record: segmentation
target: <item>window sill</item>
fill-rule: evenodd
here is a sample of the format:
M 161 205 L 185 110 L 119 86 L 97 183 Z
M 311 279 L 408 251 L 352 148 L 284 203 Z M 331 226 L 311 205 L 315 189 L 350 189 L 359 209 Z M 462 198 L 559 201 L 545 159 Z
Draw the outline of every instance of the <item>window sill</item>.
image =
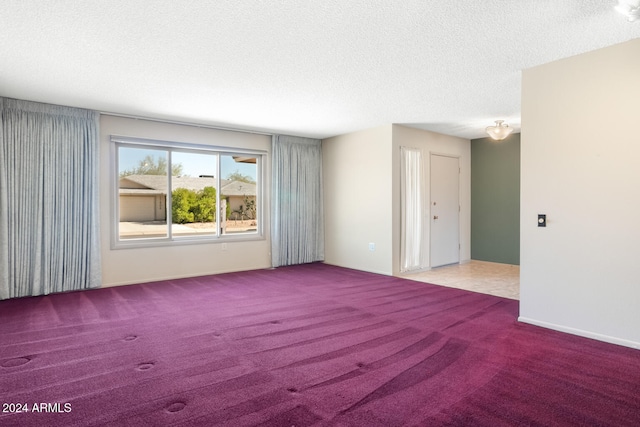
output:
M 243 235 L 227 235 L 211 237 L 206 236 L 181 237 L 172 239 L 164 238 L 153 239 L 149 238 L 140 239 L 120 240 L 111 244 L 111 250 L 151 248 L 193 245 L 215 245 L 240 242 L 262 241 L 266 240 L 265 236 L 261 234 L 247 234 Z

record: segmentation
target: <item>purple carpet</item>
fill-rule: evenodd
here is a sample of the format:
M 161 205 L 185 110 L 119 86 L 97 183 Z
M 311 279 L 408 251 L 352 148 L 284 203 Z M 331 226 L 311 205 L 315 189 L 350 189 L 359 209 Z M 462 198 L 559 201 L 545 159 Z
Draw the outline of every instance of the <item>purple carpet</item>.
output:
M 5 426 L 215 426 L 518 426 L 582 425 L 587 426 L 640 426 L 640 351 L 517 323 L 518 301 L 319 264 L 269 269 L 46 296 L 0 301 L 0 425 Z

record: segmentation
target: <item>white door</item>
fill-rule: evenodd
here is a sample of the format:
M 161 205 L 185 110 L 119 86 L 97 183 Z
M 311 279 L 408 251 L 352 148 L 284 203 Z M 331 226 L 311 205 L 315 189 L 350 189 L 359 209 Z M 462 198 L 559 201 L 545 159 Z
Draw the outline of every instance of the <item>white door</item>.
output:
M 460 261 L 459 224 L 459 173 L 459 158 L 432 154 L 430 161 L 430 252 L 430 266 L 434 267 L 456 263 Z

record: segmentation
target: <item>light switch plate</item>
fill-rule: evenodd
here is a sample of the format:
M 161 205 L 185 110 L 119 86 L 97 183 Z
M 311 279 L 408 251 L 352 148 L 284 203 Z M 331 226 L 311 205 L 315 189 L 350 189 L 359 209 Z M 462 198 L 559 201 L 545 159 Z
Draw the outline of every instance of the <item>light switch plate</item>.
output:
M 538 214 L 538 227 L 546 227 L 546 214 Z

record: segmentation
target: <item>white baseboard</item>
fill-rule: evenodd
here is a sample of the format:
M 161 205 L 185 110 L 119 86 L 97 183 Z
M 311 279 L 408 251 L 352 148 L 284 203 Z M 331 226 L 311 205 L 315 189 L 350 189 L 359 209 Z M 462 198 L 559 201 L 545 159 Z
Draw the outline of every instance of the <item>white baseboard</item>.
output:
M 518 321 L 570 334 L 584 337 L 613 344 L 619 345 L 636 349 L 640 349 L 640 342 L 637 342 L 588 331 L 583 330 L 533 319 L 521 316 L 518 317 Z
M 207 272 L 201 272 L 190 274 L 184 274 L 160 276 L 147 277 L 124 281 L 105 283 L 101 284 L 100 288 L 107 288 L 132 285 L 137 284 L 142 284 L 173 280 L 196 278 L 197 277 L 222 274 L 256 270 L 267 269 L 271 269 L 271 265 L 266 265 L 264 266 L 253 266 L 238 270 L 239 269 L 224 269 Z

